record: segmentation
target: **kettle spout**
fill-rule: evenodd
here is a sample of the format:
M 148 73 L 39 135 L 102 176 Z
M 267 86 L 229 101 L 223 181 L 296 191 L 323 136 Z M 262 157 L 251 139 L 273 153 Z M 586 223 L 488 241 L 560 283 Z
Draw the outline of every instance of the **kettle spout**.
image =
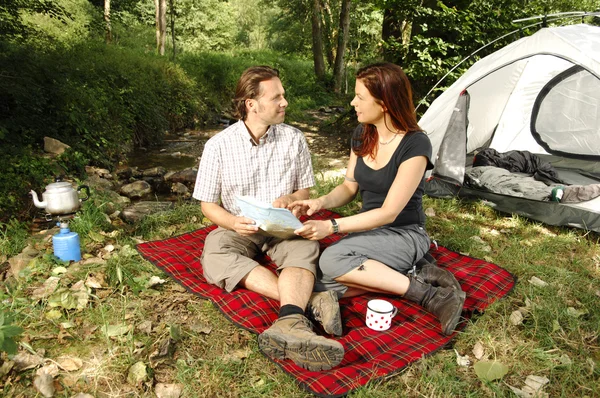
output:
M 47 202 L 45 201 L 39 201 L 37 193 L 33 190 L 31 190 L 30 193 L 33 199 L 34 205 L 39 208 L 46 208 L 47 204 Z

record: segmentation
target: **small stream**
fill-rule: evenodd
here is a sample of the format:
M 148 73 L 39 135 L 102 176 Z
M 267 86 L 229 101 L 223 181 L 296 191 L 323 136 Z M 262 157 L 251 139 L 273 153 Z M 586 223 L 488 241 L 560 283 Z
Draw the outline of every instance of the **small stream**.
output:
M 178 171 L 193 167 L 197 167 L 204 147 L 204 143 L 211 137 L 222 130 L 224 127 L 216 126 L 213 127 L 167 135 L 161 145 L 157 147 L 147 148 L 137 148 L 128 154 L 127 160 L 124 166 L 135 167 L 141 170 L 162 166 L 168 171 Z

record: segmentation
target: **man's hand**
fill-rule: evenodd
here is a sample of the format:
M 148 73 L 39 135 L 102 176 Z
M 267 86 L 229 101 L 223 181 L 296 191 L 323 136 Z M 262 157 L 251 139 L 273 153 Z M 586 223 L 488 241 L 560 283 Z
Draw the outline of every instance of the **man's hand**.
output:
M 255 224 L 254 220 L 241 216 L 237 216 L 235 220 L 233 227 L 234 231 L 243 236 L 250 236 L 256 233 L 259 228 Z
M 297 217 L 304 215 L 312 215 L 319 210 L 323 208 L 321 199 L 310 199 L 308 200 L 299 200 L 291 203 L 286 207 Z
M 330 220 L 309 220 L 304 223 L 303 227 L 298 229 L 294 233 L 306 239 L 311 240 L 319 240 L 325 238 L 333 233 L 333 228 L 332 224 Z
M 273 201 L 272 206 L 276 208 L 287 208 L 293 201 L 293 197 L 292 199 L 290 195 L 285 195 Z

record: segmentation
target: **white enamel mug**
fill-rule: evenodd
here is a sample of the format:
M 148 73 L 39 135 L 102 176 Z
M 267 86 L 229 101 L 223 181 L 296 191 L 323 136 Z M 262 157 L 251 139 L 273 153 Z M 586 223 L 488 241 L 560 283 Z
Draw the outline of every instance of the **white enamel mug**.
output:
M 397 313 L 397 309 L 388 301 L 380 299 L 369 300 L 367 305 L 366 324 L 371 330 L 382 331 L 387 330 L 391 325 L 392 319 Z

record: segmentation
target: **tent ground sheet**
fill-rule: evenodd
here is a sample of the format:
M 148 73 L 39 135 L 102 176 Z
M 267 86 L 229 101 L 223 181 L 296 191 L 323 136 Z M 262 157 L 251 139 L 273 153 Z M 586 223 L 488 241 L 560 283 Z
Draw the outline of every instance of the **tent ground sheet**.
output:
M 445 337 L 440 331 L 440 323 L 434 316 L 417 304 L 389 295 L 373 294 L 341 299 L 340 303 L 343 322 L 343 336 L 336 339 L 344 346 L 345 354 L 343 361 L 336 367 L 327 371 L 309 371 L 297 366 L 289 360 L 273 360 L 281 369 L 293 376 L 299 385 L 317 396 L 328 397 L 342 396 L 370 381 L 389 376 L 400 371 L 409 364 L 446 346 L 466 325 L 473 316 L 484 311 L 490 304 L 508 294 L 516 283 L 515 277 L 503 268 L 491 263 L 459 254 L 442 247 L 432 247 L 431 253 L 437 260 L 439 266 L 445 267 L 455 275 L 467 295 L 462 320 L 454 334 Z M 278 312 L 278 302 L 242 288 L 230 293 L 206 282 L 203 276 L 200 260 L 206 236 L 216 226 L 212 226 L 163 240 L 138 244 L 137 249 L 143 257 L 165 272 L 192 293 L 210 300 L 234 324 L 256 334 L 263 332 L 276 320 Z M 383 298 L 393 303 L 399 309 L 391 328 L 384 332 L 367 329 L 364 320 L 368 301 L 374 298 Z M 323 210 L 313 215 L 312 219 L 328 219 L 338 217 L 335 213 Z M 340 239 L 341 235 L 331 235 L 320 242 L 321 250 Z M 266 255 L 256 259 L 262 264 L 274 270 L 274 265 Z M 316 333 L 324 333 L 318 325 Z

